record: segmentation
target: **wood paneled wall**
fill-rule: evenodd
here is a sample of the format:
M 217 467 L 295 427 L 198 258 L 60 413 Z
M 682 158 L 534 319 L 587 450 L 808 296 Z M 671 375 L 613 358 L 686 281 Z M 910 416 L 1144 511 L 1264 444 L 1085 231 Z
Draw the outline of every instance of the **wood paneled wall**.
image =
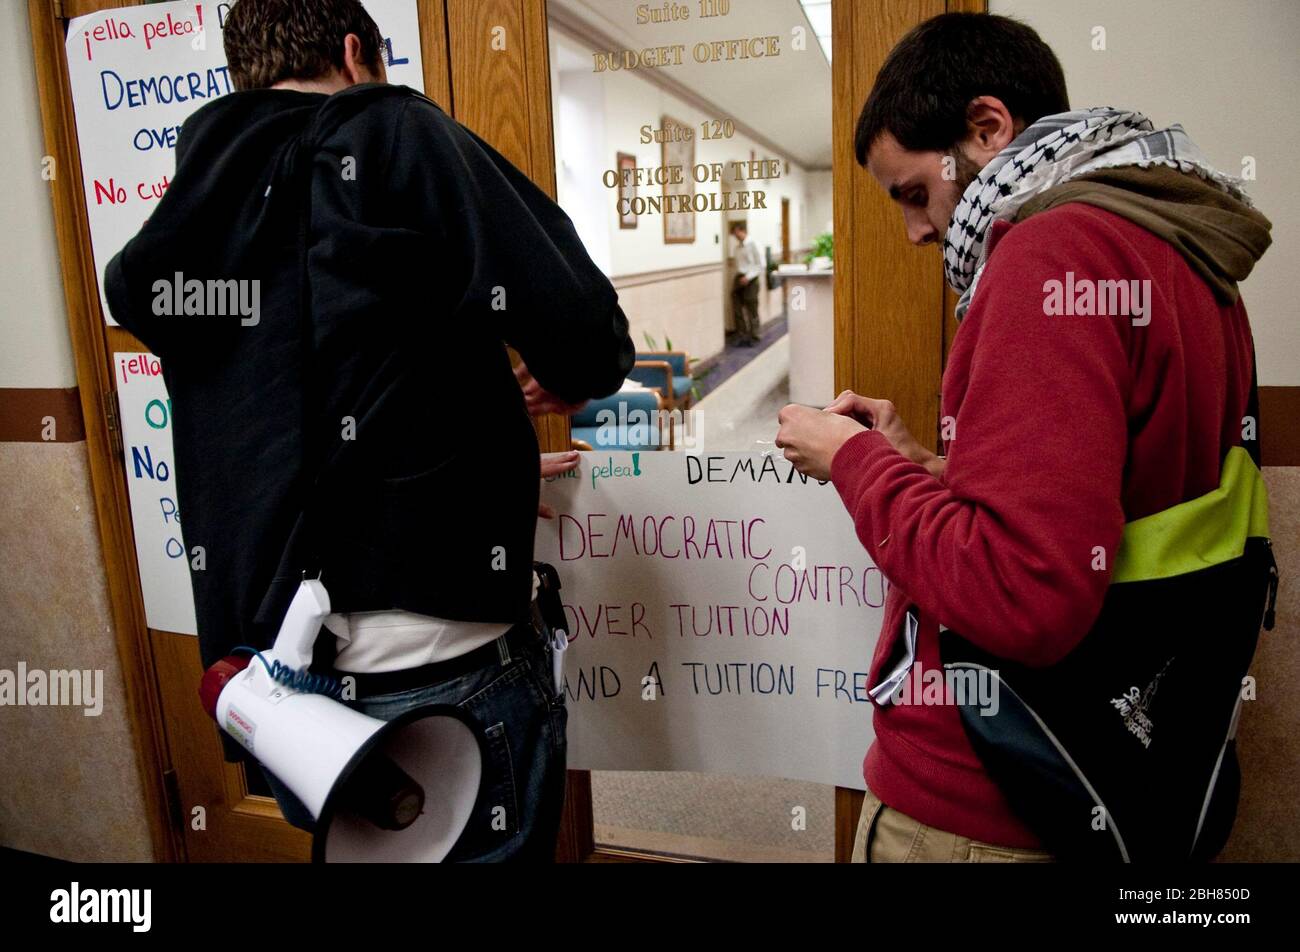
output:
M 833 8 L 833 88 L 835 283 L 835 387 L 891 400 L 917 439 L 933 451 L 936 443 L 944 327 L 943 318 L 944 282 L 940 258 L 932 247 L 916 248 L 906 242 L 900 211 L 852 155 L 855 122 L 884 58 L 904 33 L 921 21 L 945 12 L 945 0 L 892 0 L 888 3 L 834 3 Z

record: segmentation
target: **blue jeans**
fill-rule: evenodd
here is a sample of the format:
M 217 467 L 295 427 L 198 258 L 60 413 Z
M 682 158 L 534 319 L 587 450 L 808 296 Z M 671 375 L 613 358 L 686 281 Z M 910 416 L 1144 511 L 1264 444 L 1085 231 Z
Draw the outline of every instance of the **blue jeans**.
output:
M 553 861 L 565 788 L 567 710 L 563 693 L 555 694 L 552 670 L 552 649 L 539 634 L 522 653 L 497 640 L 497 658 L 483 667 L 439 683 L 390 694 L 362 696 L 346 704 L 364 714 L 387 721 L 415 707 L 436 703 L 454 705 L 470 716 L 480 734 L 484 757 L 482 784 L 474 810 L 462 836 L 448 856 L 446 862 Z M 287 822 L 311 832 L 315 819 L 301 801 L 270 772 L 262 768 Z

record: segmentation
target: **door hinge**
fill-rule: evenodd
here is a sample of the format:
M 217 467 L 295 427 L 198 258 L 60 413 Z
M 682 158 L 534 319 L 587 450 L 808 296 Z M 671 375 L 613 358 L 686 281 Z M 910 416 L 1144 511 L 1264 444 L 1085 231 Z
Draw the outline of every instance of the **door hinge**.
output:
M 178 777 L 174 768 L 169 768 L 163 772 L 163 779 L 167 811 L 174 829 L 179 831 L 183 829 L 184 822 L 181 797 L 179 789 Z
M 124 446 L 120 422 L 120 417 L 117 390 L 109 390 L 104 393 L 105 418 L 110 440 L 115 452 L 120 455 L 124 452 Z
M 67 19 L 63 5 L 63 0 L 52 0 L 53 12 L 55 18 L 60 20 Z

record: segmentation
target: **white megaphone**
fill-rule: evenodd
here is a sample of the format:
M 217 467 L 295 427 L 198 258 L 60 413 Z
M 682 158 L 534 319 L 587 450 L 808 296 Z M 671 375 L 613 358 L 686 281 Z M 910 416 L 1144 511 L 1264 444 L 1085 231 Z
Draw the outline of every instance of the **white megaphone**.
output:
M 470 818 L 480 787 L 482 760 L 479 736 L 461 711 L 445 704 L 416 708 L 388 722 L 365 716 L 324 693 L 312 693 L 338 684 L 308 673 L 313 646 L 330 606 L 328 594 L 319 580 L 304 580 L 292 601 L 273 647 L 256 655 L 231 655 L 206 670 L 199 692 L 205 707 L 223 730 L 241 744 L 297 796 L 317 820 L 312 852 L 313 862 L 440 862 L 452 849 Z

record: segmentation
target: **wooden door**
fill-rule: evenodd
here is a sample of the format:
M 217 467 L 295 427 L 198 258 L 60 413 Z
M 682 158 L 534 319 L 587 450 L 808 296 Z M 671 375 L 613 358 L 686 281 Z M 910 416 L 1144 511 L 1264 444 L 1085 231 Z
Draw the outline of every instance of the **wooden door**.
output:
M 784 196 L 781 200 L 781 244 L 780 259 L 781 263 L 789 263 L 791 259 L 790 234 L 790 199 Z

